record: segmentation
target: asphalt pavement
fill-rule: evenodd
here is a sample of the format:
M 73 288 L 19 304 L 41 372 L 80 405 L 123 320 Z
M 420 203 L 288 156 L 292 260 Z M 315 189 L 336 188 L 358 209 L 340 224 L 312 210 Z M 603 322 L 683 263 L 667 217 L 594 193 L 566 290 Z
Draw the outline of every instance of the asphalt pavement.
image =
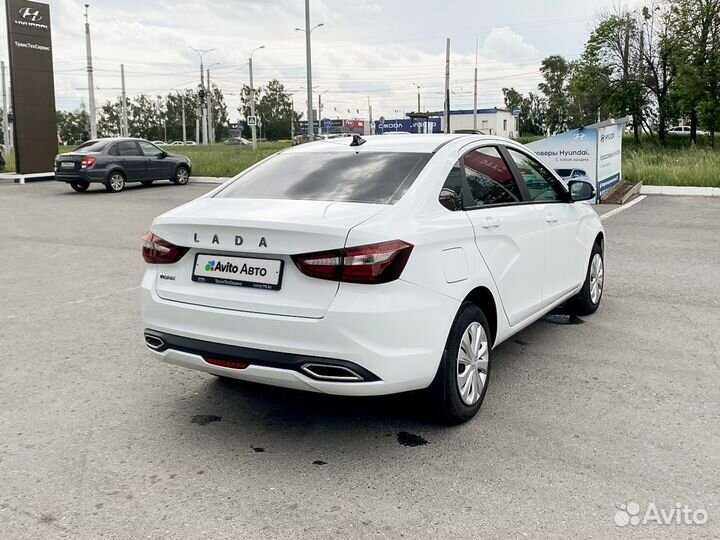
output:
M 117 195 L 96 188 L 79 195 L 60 183 L 0 184 L 0 428 L 0 538 L 314 539 L 353 538 L 719 538 L 720 526 L 720 198 L 650 197 L 607 220 L 606 291 L 599 312 L 579 320 L 558 316 L 534 324 L 496 349 L 489 393 L 477 419 L 450 429 L 425 420 L 422 394 L 366 399 L 349 399 L 222 381 L 212 376 L 155 362 L 144 349 L 138 289 L 143 269 L 139 240 L 154 216 L 214 188 L 210 185 L 132 187 Z M 615 524 L 634 513 L 634 501 L 642 514 L 651 505 L 668 512 L 679 504 L 707 513 L 706 524 Z

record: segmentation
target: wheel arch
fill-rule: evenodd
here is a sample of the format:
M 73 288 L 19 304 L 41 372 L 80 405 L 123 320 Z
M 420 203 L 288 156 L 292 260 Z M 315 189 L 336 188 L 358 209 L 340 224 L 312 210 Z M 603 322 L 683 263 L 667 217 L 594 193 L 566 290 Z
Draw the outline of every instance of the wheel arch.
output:
M 106 181 L 108 181 L 113 173 L 118 172 L 120 172 L 123 176 L 126 181 L 128 177 L 126 171 L 121 166 L 117 165 L 116 165 L 109 168 L 107 173 L 106 176 Z
M 600 231 L 596 236 L 595 238 L 594 245 L 597 244 L 600 248 L 602 253 L 604 253 L 604 245 L 605 239 L 604 232 Z
M 478 286 L 468 293 L 463 302 L 470 302 L 476 305 L 482 310 L 486 317 L 490 326 L 490 331 L 493 345 L 496 341 L 498 328 L 498 313 L 497 304 L 491 291 L 486 286 Z

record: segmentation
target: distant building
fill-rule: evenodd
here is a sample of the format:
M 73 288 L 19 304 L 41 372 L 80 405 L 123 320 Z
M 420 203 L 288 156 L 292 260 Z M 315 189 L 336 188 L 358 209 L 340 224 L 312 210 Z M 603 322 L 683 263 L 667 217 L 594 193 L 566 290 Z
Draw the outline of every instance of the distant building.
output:
M 488 135 L 497 135 L 505 137 L 515 137 L 518 133 L 518 117 L 513 115 L 511 110 L 496 108 L 477 109 L 477 129 Z M 450 131 L 473 129 L 473 109 L 457 110 L 450 111 Z M 445 119 L 444 112 L 439 112 L 442 123 L 442 130 L 444 133 L 445 127 Z

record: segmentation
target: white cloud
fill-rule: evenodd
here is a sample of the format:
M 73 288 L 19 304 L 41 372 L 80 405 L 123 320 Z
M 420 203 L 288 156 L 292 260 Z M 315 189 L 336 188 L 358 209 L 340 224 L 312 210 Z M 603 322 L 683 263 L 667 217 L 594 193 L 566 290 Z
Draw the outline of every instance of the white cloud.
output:
M 353 0 L 311 0 L 311 24 L 325 23 L 312 33 L 313 85 L 328 91 L 322 98 L 329 110 L 359 110 L 366 116 L 369 95 L 375 117 L 416 109 L 417 90 L 413 83 L 421 85 L 422 109 L 441 110 L 443 105 L 445 36 L 452 37 L 451 68 L 452 107 L 471 108 L 475 32 L 487 35 L 481 42 L 479 69 L 479 106 L 501 106 L 501 87 L 511 85 L 522 91 L 534 90 L 539 79 L 537 70 L 541 57 L 554 52 L 555 43 L 537 42 L 536 48 L 527 37 L 533 30 L 547 34 L 559 20 L 546 15 L 546 7 L 527 1 L 519 25 L 507 28 L 507 10 L 481 3 L 450 2 L 440 11 L 435 0 Z M 165 94 L 172 89 L 196 86 L 199 78 L 198 56 L 187 46 L 216 50 L 205 56 L 206 64 L 220 63 L 212 67 L 212 77 L 224 90 L 233 119 L 241 86 L 248 83 L 247 56 L 259 44 L 266 47 L 254 55 L 254 71 L 256 86 L 276 77 L 293 93 L 297 111 L 305 110 L 305 38 L 295 27 L 304 27 L 304 2 L 295 0 L 91 0 L 90 15 L 98 104 L 119 96 L 119 63 L 125 63 L 128 94 Z M 83 98 L 87 103 L 83 14 L 85 0 L 51 0 L 57 106 L 64 109 L 77 107 Z M 591 16 L 595 6 L 575 5 L 572 15 L 577 19 L 584 9 Z M 6 44 L 5 25 L 0 25 L 0 48 Z
M 493 28 L 484 41 L 481 50 L 483 56 L 500 60 L 522 60 L 537 57 L 540 53 L 534 46 L 526 41 L 523 36 L 515 32 L 510 27 L 507 26 L 499 28 Z

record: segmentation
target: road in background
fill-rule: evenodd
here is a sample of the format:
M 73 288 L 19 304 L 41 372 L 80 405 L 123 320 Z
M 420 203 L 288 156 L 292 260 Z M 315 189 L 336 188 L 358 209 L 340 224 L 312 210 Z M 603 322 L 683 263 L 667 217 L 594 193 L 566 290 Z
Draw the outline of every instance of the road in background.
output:
M 714 538 L 720 536 L 720 359 L 720 222 L 720 199 L 652 197 L 604 222 L 607 232 L 607 287 L 600 311 L 581 320 L 559 317 L 537 323 L 497 348 L 488 396 L 476 420 L 452 429 L 425 422 L 421 396 L 349 399 L 236 383 L 152 361 L 143 344 L 138 289 L 143 269 L 139 240 L 154 216 L 215 187 L 211 185 L 134 187 L 113 196 L 97 189 L 78 195 L 59 183 L 21 186 L 0 184 L 0 257 L 5 263 L 0 279 L 0 341 L 3 350 L 0 389 L 0 535 L 7 538 L 69 537 L 148 538 L 417 538 L 559 537 Z M 649 525 L 617 527 L 612 519 L 618 507 L 631 501 L 671 509 L 678 502 L 708 511 L 709 521 L 705 526 Z

